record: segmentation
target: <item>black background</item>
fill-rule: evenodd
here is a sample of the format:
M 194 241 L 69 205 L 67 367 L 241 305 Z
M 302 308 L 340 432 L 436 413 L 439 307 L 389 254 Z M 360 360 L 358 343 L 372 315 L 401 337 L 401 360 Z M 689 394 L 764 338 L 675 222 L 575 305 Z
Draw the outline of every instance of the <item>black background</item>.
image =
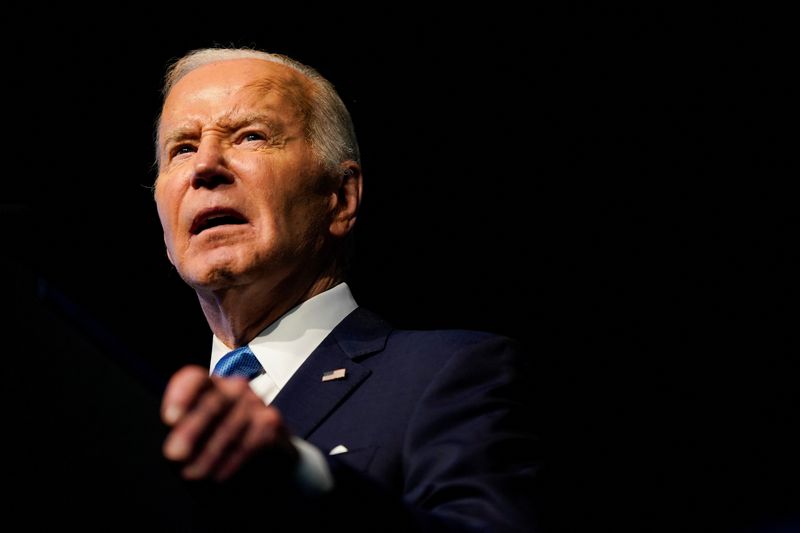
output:
M 766 530 L 797 513 L 797 421 L 798 220 L 793 132 L 792 40 L 781 12 L 712 10 L 675 12 L 601 8 L 505 10 L 498 6 L 454 11 L 417 7 L 358 10 L 273 9 L 234 5 L 199 16 L 195 7 L 175 5 L 149 14 L 137 8 L 50 11 L 21 7 L 4 24 L 23 33 L 6 44 L 7 128 L 3 217 L 10 229 L 5 248 L 13 294 L 35 295 L 21 341 L 54 345 L 56 369 L 81 374 L 81 394 L 57 378 L 65 405 L 63 427 L 77 439 L 76 450 L 95 437 L 90 422 L 69 417 L 91 397 L 92 365 L 60 357 L 85 340 L 155 397 L 164 379 L 185 362 L 206 363 L 211 337 L 195 298 L 166 260 L 152 195 L 153 123 L 159 110 L 161 77 L 167 62 L 196 47 L 235 44 L 283 53 L 315 67 L 337 87 L 353 116 L 363 155 L 365 199 L 357 231 L 357 259 L 350 283 L 358 301 L 403 328 L 480 328 L 522 340 L 540 367 L 540 396 L 530 415 L 548 441 L 553 467 L 545 479 L 547 509 L 555 529 L 610 528 Z

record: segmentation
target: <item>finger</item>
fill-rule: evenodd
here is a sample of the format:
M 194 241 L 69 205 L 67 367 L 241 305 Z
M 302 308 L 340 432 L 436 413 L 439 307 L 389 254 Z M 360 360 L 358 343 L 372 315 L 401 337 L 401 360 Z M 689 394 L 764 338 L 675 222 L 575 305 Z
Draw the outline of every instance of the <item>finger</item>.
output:
M 211 382 L 210 386 L 203 391 L 191 409 L 186 412 L 167 437 L 164 446 L 164 455 L 169 459 L 177 461 L 184 461 L 188 460 L 201 449 L 202 442 L 215 432 L 217 424 L 224 418 L 235 403 L 234 398 L 226 391 L 221 390 L 218 383 Z M 241 390 L 248 387 L 246 380 L 230 380 L 240 382 L 227 387 L 229 389 L 233 387 Z
M 222 457 L 213 474 L 214 478 L 218 481 L 227 480 L 235 474 L 247 460 L 259 453 L 262 453 L 269 448 L 280 448 L 285 445 L 292 446 L 288 439 L 288 435 L 283 426 L 282 420 L 277 410 L 271 407 L 267 407 L 254 415 L 242 437 L 235 447 L 230 448 L 227 454 Z M 279 443 L 275 440 L 280 436 L 285 439 L 286 443 Z
M 238 446 L 238 443 L 242 440 L 251 421 L 253 410 L 266 408 L 259 398 L 255 398 L 255 402 L 250 398 L 243 395 L 231 408 L 223 419 L 219 423 L 201 449 L 197 451 L 191 462 L 183 470 L 184 477 L 191 479 L 200 479 L 206 477 L 225 456 Z
M 198 365 L 188 365 L 177 371 L 170 380 L 163 397 L 161 413 L 162 419 L 167 425 L 173 426 L 193 405 L 200 394 L 210 383 L 207 371 Z

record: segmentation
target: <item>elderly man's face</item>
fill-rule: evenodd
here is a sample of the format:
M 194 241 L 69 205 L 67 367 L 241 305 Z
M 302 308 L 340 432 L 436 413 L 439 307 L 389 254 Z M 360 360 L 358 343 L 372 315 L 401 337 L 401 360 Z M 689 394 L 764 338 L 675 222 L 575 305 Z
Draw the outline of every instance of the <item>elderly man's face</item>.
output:
M 305 137 L 305 78 L 285 66 L 256 59 L 241 59 L 208 64 L 190 72 L 173 87 L 164 104 L 159 132 L 160 170 L 155 189 L 155 196 L 169 256 L 184 280 L 197 289 L 218 289 L 251 282 L 257 279 L 276 284 L 314 259 L 325 241 L 330 213 L 336 194 L 330 186 Z

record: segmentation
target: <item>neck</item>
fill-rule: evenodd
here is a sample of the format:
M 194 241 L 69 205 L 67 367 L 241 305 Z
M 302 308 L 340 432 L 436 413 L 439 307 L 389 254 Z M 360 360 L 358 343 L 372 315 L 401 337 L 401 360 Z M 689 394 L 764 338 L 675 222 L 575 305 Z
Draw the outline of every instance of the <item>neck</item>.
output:
M 246 345 L 262 331 L 292 308 L 309 299 L 335 286 L 342 281 L 341 277 L 329 273 L 309 281 L 285 280 L 274 284 L 256 283 L 210 291 L 197 290 L 197 294 L 207 321 L 213 333 L 231 349 Z

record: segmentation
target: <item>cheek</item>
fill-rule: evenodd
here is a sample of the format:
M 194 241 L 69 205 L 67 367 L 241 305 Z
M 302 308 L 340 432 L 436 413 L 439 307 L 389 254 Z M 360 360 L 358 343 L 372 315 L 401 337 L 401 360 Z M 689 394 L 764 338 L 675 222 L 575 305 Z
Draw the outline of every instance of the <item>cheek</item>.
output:
M 157 212 L 164 234 L 166 240 L 171 240 L 178 220 L 177 210 L 174 206 L 168 190 L 162 187 L 157 187 L 155 194 L 155 199 Z
M 158 191 L 155 196 L 156 206 L 157 212 L 162 228 L 166 232 L 169 228 L 169 221 L 170 219 L 167 206 L 163 198 L 163 194 L 159 194 Z
M 327 201 L 323 198 L 317 195 L 309 195 L 304 197 L 302 202 L 296 203 L 290 216 L 293 223 L 292 230 L 296 238 L 310 245 L 314 245 L 318 244 L 320 240 L 325 238 L 326 230 L 328 224 L 329 214 L 327 208 Z

